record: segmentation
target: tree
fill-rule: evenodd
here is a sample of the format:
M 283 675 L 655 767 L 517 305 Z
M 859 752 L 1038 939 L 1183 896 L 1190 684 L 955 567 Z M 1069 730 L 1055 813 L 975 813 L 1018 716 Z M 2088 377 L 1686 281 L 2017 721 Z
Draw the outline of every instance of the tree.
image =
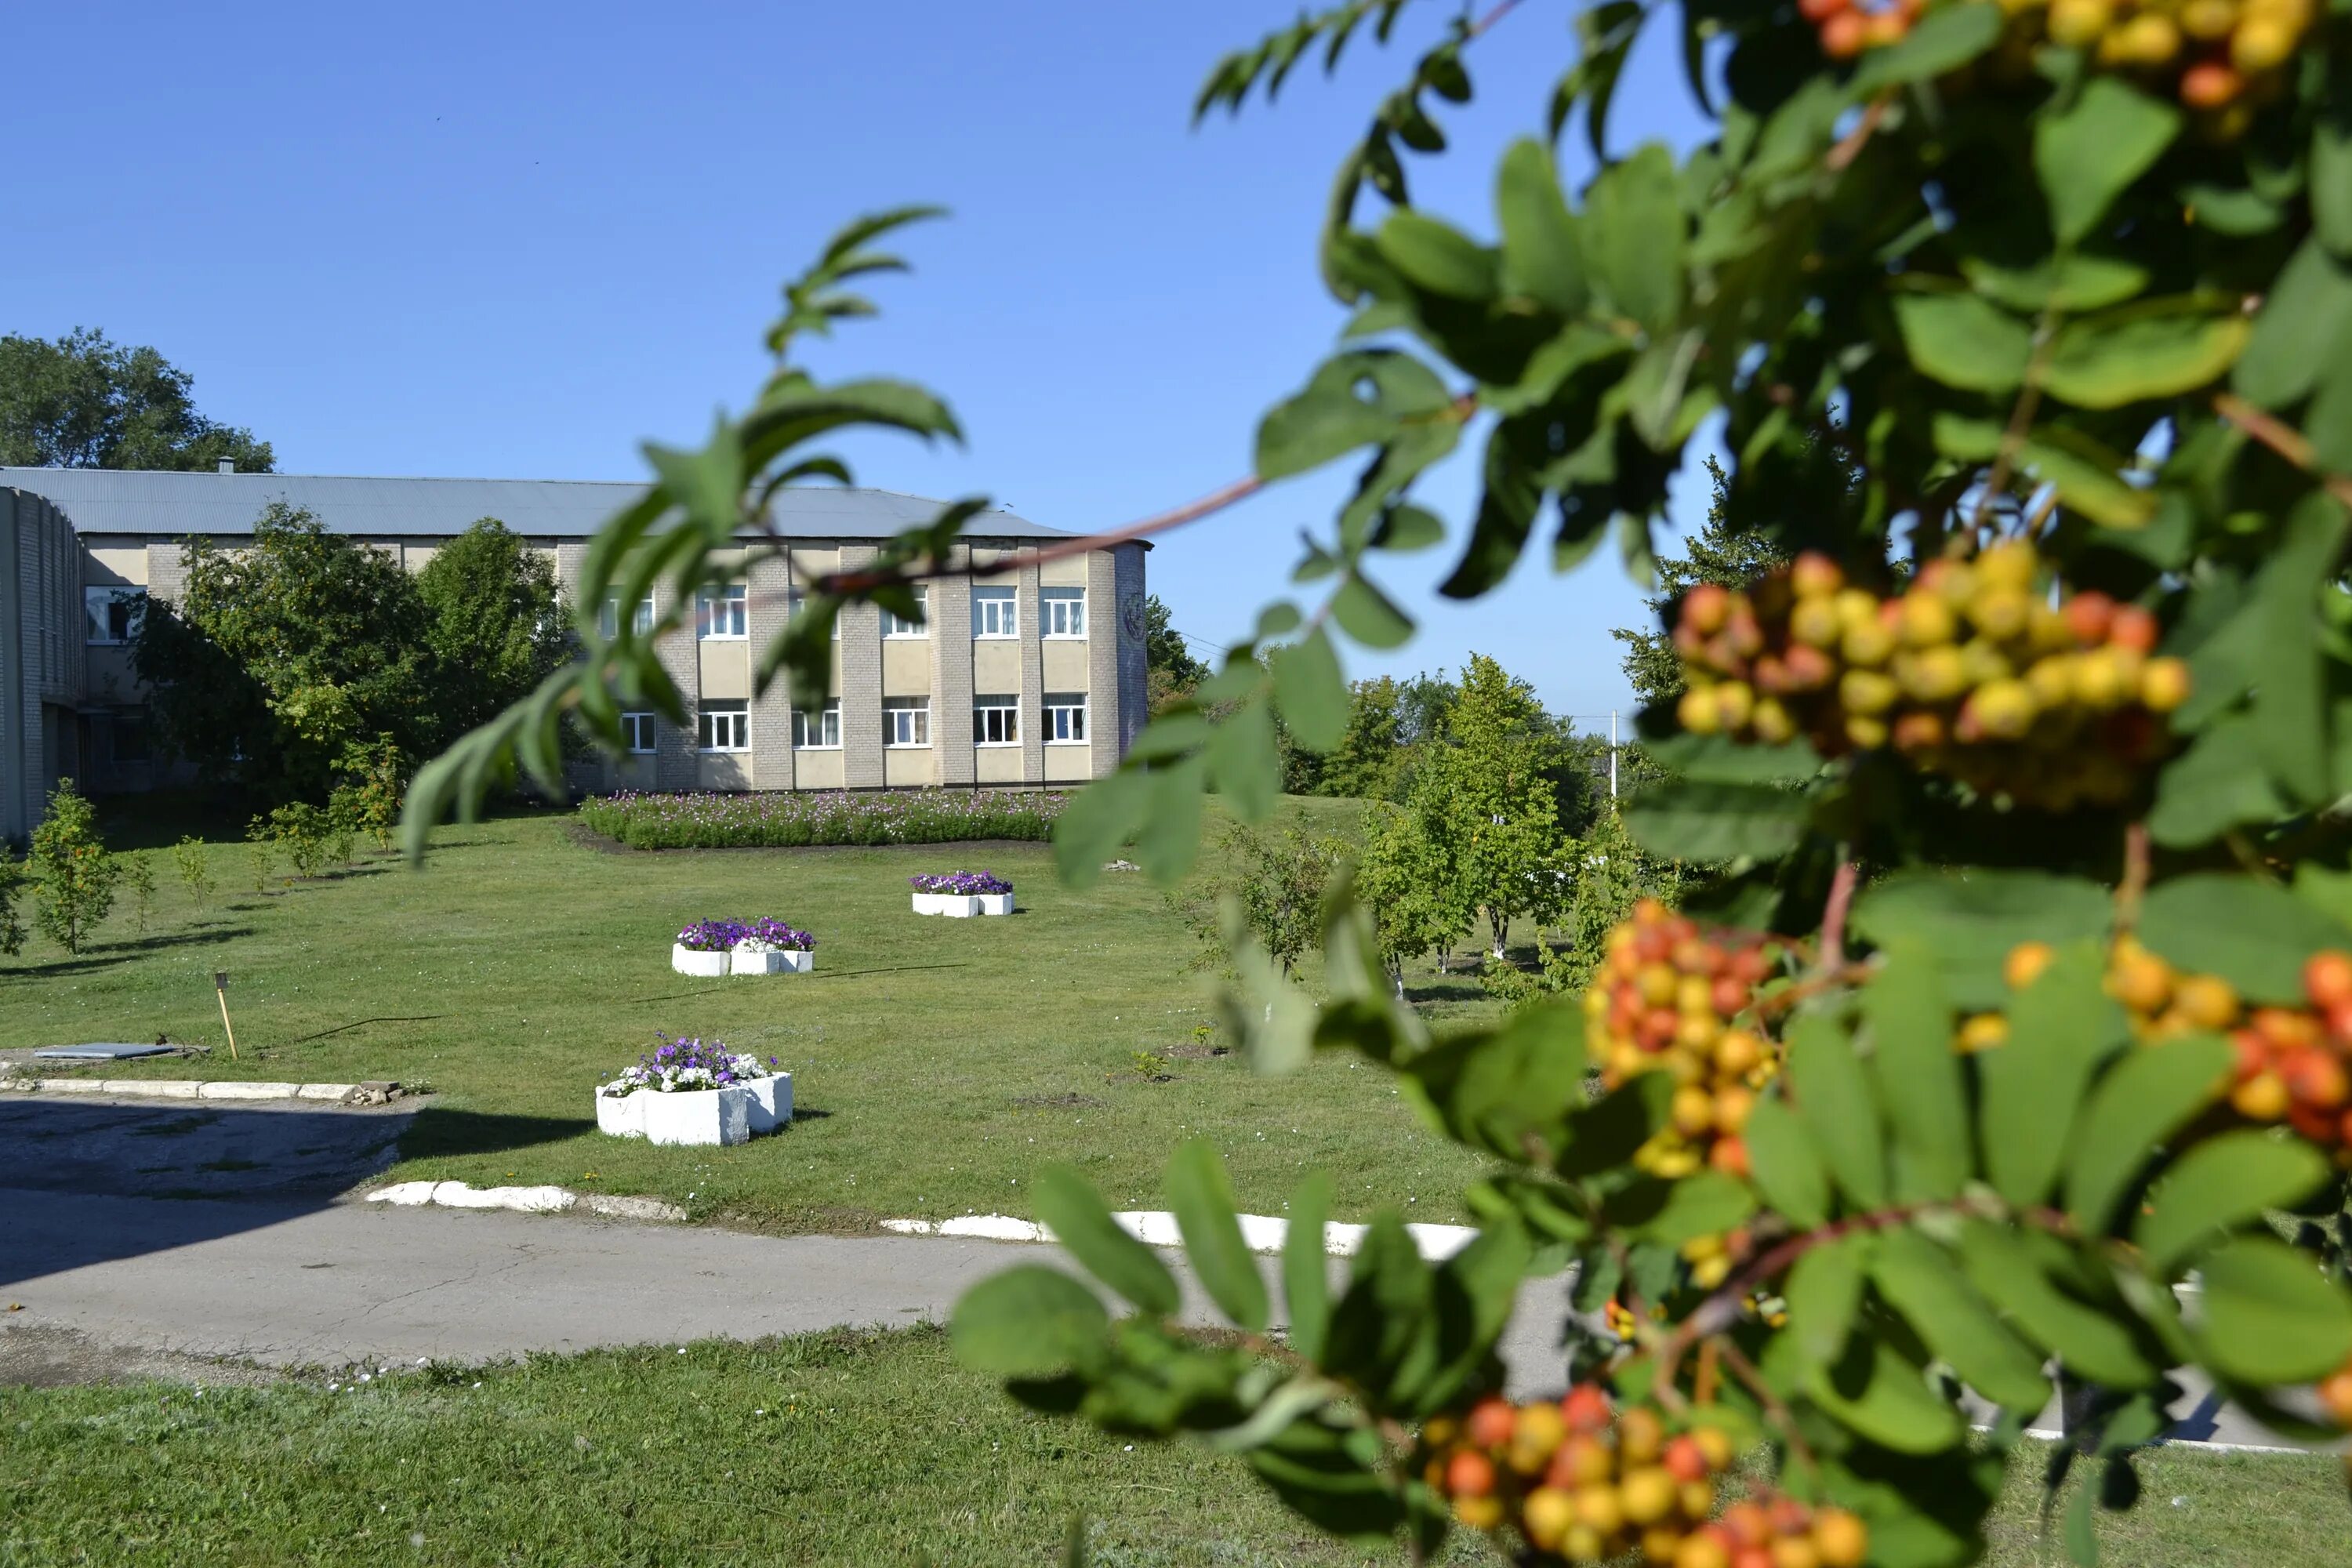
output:
M 1471 928 L 1475 913 L 1449 834 L 1451 819 L 1407 805 L 1376 801 L 1370 808 L 1355 889 L 1373 920 L 1379 957 L 1397 998 L 1403 1000 L 1403 963 L 1433 950 L 1442 953 Z
M 425 754 L 446 732 L 436 708 L 428 610 L 415 580 L 394 560 L 328 530 L 310 512 L 274 501 L 255 522 L 251 547 L 231 553 L 200 539 L 184 545 L 184 587 L 177 602 L 150 606 L 132 650 L 163 742 L 212 782 L 246 785 L 265 800 L 323 802 L 355 743 L 387 734 L 410 754 Z
M 1234 917 L 1286 978 L 1292 975 L 1298 959 L 1315 945 L 1320 932 L 1320 914 L 1328 884 L 1347 857 L 1347 847 L 1333 837 L 1309 835 L 1294 826 L 1272 836 L 1241 824 L 1228 824 L 1221 838 L 1225 868 L 1205 884 L 1201 896 L 1183 906 L 1188 923 L 1203 944 L 1202 963 L 1214 963 L 1224 955 L 1224 920 Z
M 25 881 L 25 868 L 16 859 L 12 847 L 4 840 L 0 840 L 0 955 L 13 956 L 20 952 L 26 931 L 16 910 L 16 900 Z
M 1556 729 L 1527 683 L 1510 676 L 1491 658 L 1473 652 L 1464 671 L 1461 692 L 1449 719 L 1446 745 L 1425 762 L 1415 781 L 1412 801 L 1415 811 L 1447 821 L 1465 890 L 1486 926 L 1490 956 L 1506 959 L 1509 927 L 1517 918 L 1547 919 L 1565 903 L 1570 879 L 1570 844 L 1559 825 L 1557 780 L 1559 751 Z
M 1773 533 L 1759 524 L 1736 518 L 1730 503 L 1728 476 L 1711 454 L 1705 460 L 1712 493 L 1709 510 L 1700 531 L 1686 542 L 1683 556 L 1661 558 L 1656 566 L 1661 593 L 1646 601 L 1653 616 L 1662 618 L 1689 588 L 1703 583 L 1727 589 L 1742 586 L 1787 563 L 1789 556 Z M 1673 700 L 1684 689 L 1679 657 L 1665 631 L 1614 627 L 1610 635 L 1627 647 L 1621 664 L 1638 701 L 1644 707 Z
M 212 469 L 226 458 L 244 472 L 271 472 L 274 459 L 269 443 L 256 440 L 247 429 L 219 425 L 194 409 L 190 395 L 194 379 L 151 347 L 117 345 L 100 331 L 79 328 L 57 340 L 0 335 L 0 465 L 179 470 Z
M 1350 685 L 1349 723 L 1338 745 L 1320 762 L 1314 793 L 1326 795 L 1385 800 L 1394 798 L 1406 759 L 1400 737 L 1399 685 L 1391 677 L 1356 681 Z
M 495 519 L 486 517 L 437 550 L 416 577 L 416 589 L 430 617 L 427 642 L 434 666 L 433 703 L 442 739 L 469 731 L 524 697 L 571 658 L 572 640 L 552 563 Z
M 2352 761 L 2339 743 L 2352 664 L 2329 598 L 2352 539 L 2352 206 L 2344 200 L 2352 35 L 2333 11 L 2262 8 L 2187 53 L 2165 26 L 1973 3 L 1863 8 L 1685 5 L 1700 147 L 1612 144 L 1609 89 L 1656 6 L 1591 5 L 1547 117 L 1479 180 L 1421 179 L 1472 93 L 1480 38 L 1534 10 L 1504 5 L 1450 18 L 1342 160 L 1317 252 L 1348 334 L 1258 426 L 1253 475 L 1149 523 L 1161 532 L 1276 481 L 1343 462 L 1354 482 L 1224 670 L 1163 712 L 1055 826 L 1063 876 L 1082 887 L 1121 850 L 1171 885 L 1193 865 L 1203 791 L 1263 821 L 1281 781 L 1272 719 L 1327 753 L 1347 729 L 1343 645 L 1394 648 L 1411 620 L 1381 586 L 1392 554 L 1446 536 L 1415 487 L 1471 436 L 1484 447 L 1443 593 L 1477 601 L 1536 551 L 1568 567 L 1612 540 L 1638 573 L 1696 430 L 1720 428 L 1731 497 L 1790 563 L 1737 588 L 1700 582 L 1671 609 L 1682 697 L 1645 720 L 1665 780 L 1623 804 L 1622 826 L 1646 855 L 1713 870 L 1609 929 L 1587 993 L 1437 1037 L 1394 994 L 1370 915 L 1337 889 L 1326 904 L 1322 997 L 1287 984 L 1244 934 L 1226 1015 L 1254 1064 L 1282 1072 L 1338 1048 L 1385 1068 L 1428 1121 L 1493 1167 L 1465 1197 L 1481 1234 L 1451 1258 L 1425 1261 L 1399 1214 L 1373 1215 L 1336 1296 L 1322 1244 L 1332 1185 L 1314 1173 L 1289 1197 L 1282 1335 L 1212 1141 L 1179 1147 L 1168 1180 L 1193 1275 L 1222 1322 L 1192 1328 L 1176 1279 L 1074 1171 L 1045 1172 L 1031 1200 L 1080 1271 L 1024 1263 L 968 1291 L 950 1323 L 958 1354 L 1033 1407 L 1133 1435 L 1210 1440 L 1324 1530 L 1434 1557 L 1454 1527 L 1486 1531 L 1515 1558 L 1951 1567 L 1976 1560 L 2011 1464 L 2067 1479 L 2012 1447 L 2062 1376 L 2072 1458 L 2101 1464 L 2066 1517 L 2071 1555 L 2095 1561 L 2098 1505 L 2137 1499 L 2134 1457 L 2204 1384 L 2295 1430 L 2285 1397 L 2312 1384 L 2330 1421 L 2352 1428 L 2352 1298 L 2342 1239 L 2352 1038 Z M 785 477 L 839 469 L 812 434 L 862 424 L 939 436 L 955 426 L 916 388 L 827 387 L 783 360 L 803 335 L 873 308 L 837 286 L 879 268 L 898 213 L 853 226 L 789 289 L 769 386 L 700 453 L 656 452 L 653 496 L 606 535 L 582 593 L 600 596 L 647 528 L 678 591 L 735 566 L 737 531 Z M 404 826 L 412 847 L 509 757 L 554 780 L 554 720 L 568 705 L 617 744 L 616 684 L 660 692 L 659 627 L 625 635 L 418 773 Z M 814 587 L 824 610 L 773 652 L 794 687 L 824 690 L 829 612 L 945 572 L 968 502 Z M 1392 39 L 1402 6 L 1343 0 L 1218 63 L 1199 105 L 1236 109 L 1363 32 Z M 1538 1258 L 1577 1265 L 1562 1399 L 1518 1405 L 1499 1392 L 1499 1338 Z M 1583 117 L 1597 170 L 1570 190 L 1553 156 L 1563 120 Z M 1474 235 L 1426 200 L 1446 187 L 1496 193 Z
M 110 912 L 122 869 L 119 859 L 107 852 L 97 826 L 96 810 L 68 779 L 61 780 L 48 797 L 43 820 L 33 832 L 28 860 L 37 896 L 37 922 L 44 933 L 71 954 L 79 953 L 90 932 Z
M 1145 619 L 1148 705 L 1154 712 L 1189 692 L 1210 676 L 1209 667 L 1192 654 L 1184 637 L 1173 628 L 1171 613 L 1156 594 L 1146 599 Z

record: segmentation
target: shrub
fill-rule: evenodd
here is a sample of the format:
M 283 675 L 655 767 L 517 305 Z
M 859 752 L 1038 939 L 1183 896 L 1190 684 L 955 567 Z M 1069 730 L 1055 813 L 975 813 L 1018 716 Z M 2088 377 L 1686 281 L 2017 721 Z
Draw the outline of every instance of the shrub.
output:
M 204 841 L 193 836 L 184 836 L 173 847 L 173 856 L 176 870 L 192 900 L 200 903 L 208 901 L 215 888 Z
M 1069 797 L 1054 792 L 927 790 L 898 793 L 722 794 L 648 794 L 631 792 L 588 799 L 579 808 L 580 820 L 590 829 L 634 847 L 647 849 L 934 843 L 992 838 L 1043 841 Z
M 138 854 L 121 856 L 123 882 L 131 894 L 134 933 L 143 937 L 147 931 L 155 886 L 153 868 L 148 858 Z
M 96 826 L 95 807 L 79 795 L 69 778 L 59 783 L 49 797 L 45 818 L 32 836 L 30 862 L 38 888 L 37 922 L 44 932 L 71 953 L 79 953 L 91 929 L 110 913 L 121 871 L 121 862 L 105 850 Z
M 274 807 L 266 819 L 256 819 L 255 826 L 283 849 L 297 877 L 307 879 L 320 875 L 329 853 L 331 830 L 328 813 L 308 804 L 295 803 Z
M 24 928 L 15 910 L 16 894 L 26 874 L 6 843 L 0 841 L 0 954 L 14 955 L 20 952 L 25 933 Z

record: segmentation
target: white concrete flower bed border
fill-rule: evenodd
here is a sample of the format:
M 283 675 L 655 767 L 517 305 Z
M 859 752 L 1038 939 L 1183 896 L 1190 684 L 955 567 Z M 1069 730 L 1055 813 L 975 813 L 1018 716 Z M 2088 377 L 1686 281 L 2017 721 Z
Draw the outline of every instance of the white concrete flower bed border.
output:
M 1013 910 L 1013 894 L 958 895 L 918 893 L 911 894 L 913 912 L 921 915 L 940 915 L 954 918 L 1010 915 Z
M 751 952 L 741 946 L 730 950 L 710 952 L 693 950 L 673 943 L 671 963 L 675 972 L 697 977 L 721 977 L 732 975 L 813 973 L 814 950 L 764 949 Z
M 788 1124 L 793 1117 L 792 1075 L 782 1071 L 769 1077 L 711 1089 L 672 1092 L 642 1089 L 625 1096 L 594 1095 L 598 1131 L 614 1136 L 641 1137 L 653 1143 L 667 1145 L 734 1145 Z

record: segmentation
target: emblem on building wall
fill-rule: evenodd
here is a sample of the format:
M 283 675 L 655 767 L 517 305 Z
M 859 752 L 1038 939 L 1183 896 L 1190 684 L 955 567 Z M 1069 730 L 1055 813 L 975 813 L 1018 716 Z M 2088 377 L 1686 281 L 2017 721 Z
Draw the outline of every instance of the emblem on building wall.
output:
M 1127 640 L 1133 643 L 1142 643 L 1145 637 L 1147 624 L 1145 598 L 1141 593 L 1129 593 L 1123 599 L 1120 609 L 1120 621 Z

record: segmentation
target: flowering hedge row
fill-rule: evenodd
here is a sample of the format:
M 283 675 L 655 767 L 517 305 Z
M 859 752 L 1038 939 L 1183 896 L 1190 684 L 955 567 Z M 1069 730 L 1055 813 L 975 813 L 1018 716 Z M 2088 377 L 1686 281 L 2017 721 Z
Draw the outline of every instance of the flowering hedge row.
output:
M 1045 840 L 1069 795 L 1055 792 L 921 790 L 906 792 L 773 794 L 653 794 L 631 792 L 589 798 L 579 807 L 580 820 L 592 830 L 639 849 L 911 844 L 983 839 Z

